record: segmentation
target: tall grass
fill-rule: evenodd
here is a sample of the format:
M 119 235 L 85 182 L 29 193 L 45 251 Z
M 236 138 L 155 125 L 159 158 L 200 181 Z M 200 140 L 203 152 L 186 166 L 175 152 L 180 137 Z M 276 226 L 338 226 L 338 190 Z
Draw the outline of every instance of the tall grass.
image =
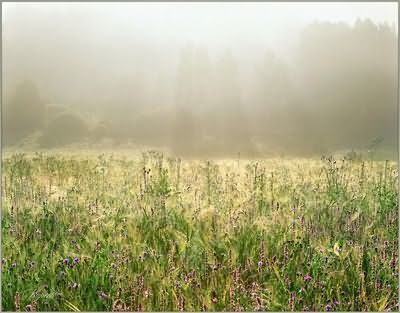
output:
M 139 160 L 102 155 L 97 157 L 56 155 L 38 153 L 31 155 L 15 154 L 3 159 L 2 264 L 2 310 L 121 311 L 251 311 L 310 310 L 325 311 L 398 310 L 398 167 L 392 162 L 336 160 L 332 157 L 315 160 L 289 160 L 273 159 L 256 161 L 230 160 L 214 162 L 190 161 L 168 158 L 157 152 L 146 152 Z

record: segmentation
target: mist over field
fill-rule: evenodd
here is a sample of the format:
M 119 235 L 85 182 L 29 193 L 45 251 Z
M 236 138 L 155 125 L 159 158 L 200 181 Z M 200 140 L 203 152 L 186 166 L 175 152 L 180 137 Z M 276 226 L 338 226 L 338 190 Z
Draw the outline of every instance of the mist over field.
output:
M 7 3 L 2 6 L 2 131 L 1 198 L 1 311 L 36 312 L 107 312 L 265 312 L 269 311 L 316 312 L 386 312 L 399 310 L 398 109 L 398 28 L 397 3 L 112 3 Z
M 231 3 L 31 3 L 6 3 L 3 7 L 3 144 L 11 147 L 32 146 L 45 149 L 85 143 L 90 146 L 119 148 L 132 145 L 165 149 L 176 155 L 189 156 L 235 156 L 239 153 L 249 156 L 282 155 L 306 156 L 353 149 L 362 151 L 377 148 L 394 153 L 398 146 L 397 72 L 397 7 L 395 3 L 321 4 Z

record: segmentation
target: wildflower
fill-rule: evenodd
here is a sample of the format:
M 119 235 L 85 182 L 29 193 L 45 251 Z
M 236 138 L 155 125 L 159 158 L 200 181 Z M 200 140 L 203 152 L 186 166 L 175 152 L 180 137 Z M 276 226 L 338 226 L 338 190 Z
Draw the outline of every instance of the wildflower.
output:
M 71 289 L 76 289 L 80 287 L 80 284 L 74 283 L 72 284 L 70 284 L 69 287 Z
M 215 297 L 213 298 L 212 299 L 212 303 L 216 304 L 218 301 L 219 300 Z
M 31 305 L 33 304 L 28 304 L 26 307 L 27 310 L 30 311 L 31 311 L 33 306 Z
M 68 258 L 64 258 L 62 262 L 64 265 L 68 265 L 69 263 L 69 259 Z
M 107 300 L 108 299 L 108 295 L 102 291 L 100 292 L 99 293 L 99 298 L 102 300 Z
M 259 261 L 258 263 L 258 267 L 261 268 L 263 265 L 263 261 Z
M 74 257 L 73 262 L 75 264 L 79 264 L 80 262 L 79 258 L 78 257 Z
M 325 310 L 327 311 L 331 311 L 332 310 L 332 306 L 328 304 L 328 305 L 325 306 Z
M 304 282 L 308 282 L 312 280 L 312 277 L 310 275 L 306 275 L 305 277 L 304 275 Z
M 336 300 L 335 299 L 333 303 L 335 306 L 340 304 L 340 302 Z

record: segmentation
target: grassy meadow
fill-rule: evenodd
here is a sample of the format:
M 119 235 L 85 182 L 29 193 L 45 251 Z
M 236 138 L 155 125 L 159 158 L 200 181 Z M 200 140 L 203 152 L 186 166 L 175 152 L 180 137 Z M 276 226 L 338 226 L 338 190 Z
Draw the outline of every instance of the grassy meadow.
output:
M 2 192 L 2 310 L 13 311 L 303 311 L 398 311 L 398 166 L 392 161 L 351 160 L 339 158 L 304 159 L 226 160 L 205 161 L 170 158 L 159 152 L 149 151 L 135 158 L 104 154 L 98 155 L 50 153 L 9 153 L 3 159 Z

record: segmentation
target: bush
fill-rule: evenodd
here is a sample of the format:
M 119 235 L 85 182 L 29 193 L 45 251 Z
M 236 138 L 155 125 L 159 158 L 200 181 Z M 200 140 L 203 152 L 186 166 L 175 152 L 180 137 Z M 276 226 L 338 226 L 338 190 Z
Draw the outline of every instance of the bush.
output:
M 75 113 L 60 113 L 49 122 L 42 136 L 39 141 L 39 145 L 46 147 L 58 146 L 63 145 L 81 142 L 88 137 L 89 133 L 88 125 L 84 118 L 79 115 Z

